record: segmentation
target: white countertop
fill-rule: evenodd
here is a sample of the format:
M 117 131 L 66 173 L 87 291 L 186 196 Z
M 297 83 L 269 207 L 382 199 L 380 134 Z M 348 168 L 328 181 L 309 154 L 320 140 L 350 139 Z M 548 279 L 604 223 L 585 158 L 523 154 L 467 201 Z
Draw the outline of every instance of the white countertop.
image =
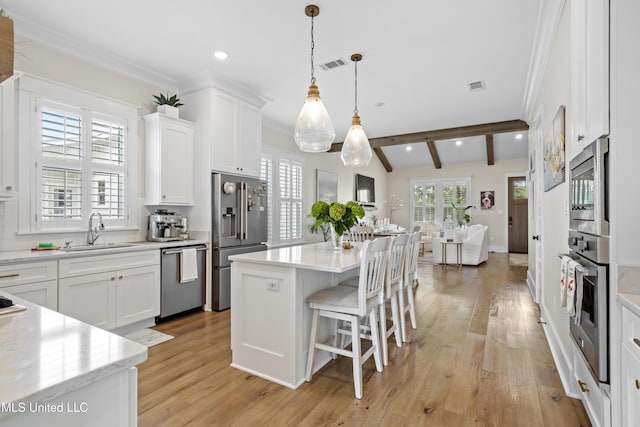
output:
M 640 316 L 640 267 L 632 266 L 617 266 L 618 288 L 618 298 L 621 303 L 631 310 L 638 316 Z
M 228 258 L 235 262 L 247 262 L 257 264 L 275 265 L 323 271 L 335 273 L 340 273 L 351 270 L 360 266 L 361 260 L 361 244 L 357 243 L 353 243 L 354 246 L 350 249 L 334 250 L 331 242 L 320 243 L 269 249 L 265 251 L 254 252 L 243 254 L 233 255 Z
M 35 251 L 28 250 L 8 251 L 0 252 L 0 265 L 19 262 L 55 260 L 74 257 L 83 257 L 118 253 L 148 250 L 155 250 L 174 247 L 178 247 L 205 244 L 209 244 L 208 240 L 196 239 L 184 240 L 166 242 L 132 242 L 134 246 L 115 248 L 110 248 L 84 251 L 66 252 L 63 250 L 57 250 Z
M 16 303 L 27 307 L 27 310 L 13 313 L 0 315 L 0 403 L 22 402 L 41 402 L 56 398 L 121 371 L 135 366 L 147 359 L 147 348 L 117 335 L 13 296 L 0 290 L 0 295 L 7 296 Z M 8 412 L 0 411 L 0 418 L 7 416 Z

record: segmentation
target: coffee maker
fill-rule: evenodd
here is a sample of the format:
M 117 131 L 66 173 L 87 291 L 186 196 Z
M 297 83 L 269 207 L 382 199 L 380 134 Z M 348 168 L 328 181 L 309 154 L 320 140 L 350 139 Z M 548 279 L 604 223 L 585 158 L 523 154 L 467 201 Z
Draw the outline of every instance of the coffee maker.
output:
M 187 233 L 186 226 L 186 218 L 181 215 L 174 212 L 169 212 L 165 209 L 156 209 L 153 214 L 150 214 L 148 218 L 148 229 L 147 240 L 150 241 L 162 242 L 182 240 Z

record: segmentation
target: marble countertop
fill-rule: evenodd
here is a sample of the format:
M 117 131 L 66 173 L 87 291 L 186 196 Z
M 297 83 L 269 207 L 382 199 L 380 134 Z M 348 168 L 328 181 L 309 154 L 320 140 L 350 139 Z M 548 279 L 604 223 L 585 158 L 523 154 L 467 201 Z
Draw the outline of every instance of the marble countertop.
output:
M 136 366 L 147 359 L 147 347 L 109 332 L 13 296 L 0 290 L 0 294 L 27 308 L 23 311 L 0 315 L 0 401 L 4 404 L 15 402 L 41 402 L 59 397 L 86 385 L 100 380 L 120 371 Z M 7 416 L 8 412 L 0 411 L 0 418 Z
M 8 251 L 0 252 L 0 265 L 21 262 L 55 260 L 76 257 L 83 257 L 128 252 L 133 252 L 147 250 L 154 250 L 174 247 L 178 247 L 205 244 L 209 244 L 208 240 L 200 239 L 191 239 L 187 240 L 183 240 L 167 242 L 150 242 L 146 241 L 138 242 L 130 242 L 134 246 L 115 248 L 109 248 L 84 251 L 66 252 L 62 250 L 34 251 L 28 250 Z
M 299 268 L 336 273 L 342 273 L 359 267 L 361 262 L 361 244 L 354 242 L 351 249 L 334 250 L 330 241 L 323 243 L 319 243 L 270 249 L 263 251 L 234 255 L 229 257 L 230 260 L 240 262 L 247 262 L 257 264 L 275 265 Z
M 620 302 L 632 311 L 638 316 L 640 316 L 640 267 L 630 266 L 617 266 L 618 294 L 618 298 Z

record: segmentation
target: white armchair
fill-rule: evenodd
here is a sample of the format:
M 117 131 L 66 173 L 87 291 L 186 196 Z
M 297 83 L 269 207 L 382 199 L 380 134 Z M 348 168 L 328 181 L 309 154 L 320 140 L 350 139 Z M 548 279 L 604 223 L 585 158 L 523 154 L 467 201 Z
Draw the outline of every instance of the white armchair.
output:
M 463 229 L 456 229 L 454 233 L 455 240 L 462 240 L 462 265 L 478 265 L 488 259 L 488 226 L 476 224 Z M 442 263 L 442 249 L 441 238 L 433 238 L 433 261 L 436 263 Z M 456 254 L 454 245 L 450 245 L 447 249 L 447 264 L 456 264 Z M 466 233 L 466 235 L 460 236 L 460 233 Z
M 433 238 L 436 237 L 436 226 L 433 222 L 427 221 L 418 221 L 414 223 L 414 226 L 419 227 L 422 234 L 420 248 L 420 253 L 423 253 L 427 251 L 432 251 L 432 246 Z

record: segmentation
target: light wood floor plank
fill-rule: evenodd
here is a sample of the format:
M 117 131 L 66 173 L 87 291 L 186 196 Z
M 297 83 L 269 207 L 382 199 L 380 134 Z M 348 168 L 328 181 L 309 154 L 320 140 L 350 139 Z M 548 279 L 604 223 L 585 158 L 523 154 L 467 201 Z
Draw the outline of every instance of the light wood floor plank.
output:
M 418 330 L 409 329 L 411 342 L 397 349 L 393 337 L 389 341 L 389 366 L 381 373 L 377 373 L 372 359 L 363 366 L 363 400 L 354 399 L 351 359 L 341 357 L 330 362 L 297 390 L 291 390 L 230 367 L 230 312 L 216 313 L 197 312 L 162 323 L 155 328 L 176 338 L 150 348 L 148 361 L 139 366 L 139 423 L 140 427 L 155 426 L 392 426 L 400 425 L 451 426 L 589 426 L 589 421 L 580 401 L 565 396 L 539 320 L 539 309 L 532 300 L 525 282 L 526 267 L 510 266 L 507 254 L 490 254 L 488 262 L 478 267 L 448 268 L 421 262 L 419 268 L 420 285 L 415 289 Z

